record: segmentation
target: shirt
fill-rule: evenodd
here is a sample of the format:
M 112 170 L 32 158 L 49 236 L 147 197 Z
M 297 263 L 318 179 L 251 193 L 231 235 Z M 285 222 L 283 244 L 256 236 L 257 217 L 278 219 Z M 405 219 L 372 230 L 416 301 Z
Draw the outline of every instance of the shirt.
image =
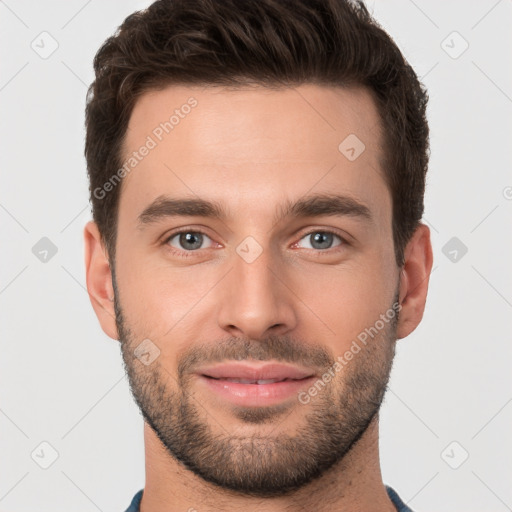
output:
M 414 512 L 406 505 L 405 505 L 399 496 L 394 489 L 389 486 L 385 485 L 385 487 L 389 497 L 396 508 L 397 512 Z M 131 503 L 126 512 L 140 512 L 140 504 L 142 497 L 143 493 L 143 489 L 142 489 L 136 493 Z

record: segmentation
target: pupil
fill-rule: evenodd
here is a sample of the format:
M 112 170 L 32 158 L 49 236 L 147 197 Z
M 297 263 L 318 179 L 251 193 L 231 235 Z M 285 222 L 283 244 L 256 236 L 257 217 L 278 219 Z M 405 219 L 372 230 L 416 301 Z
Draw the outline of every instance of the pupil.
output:
M 196 249 L 200 247 L 202 242 L 202 235 L 198 233 L 192 233 L 182 233 L 180 236 L 180 242 L 185 248 L 192 249 Z
M 313 235 L 313 240 L 314 240 L 313 244 L 314 248 L 316 243 L 318 245 L 321 247 L 315 247 L 322 249 L 329 248 L 331 244 L 331 241 L 332 235 L 328 233 L 318 232 Z

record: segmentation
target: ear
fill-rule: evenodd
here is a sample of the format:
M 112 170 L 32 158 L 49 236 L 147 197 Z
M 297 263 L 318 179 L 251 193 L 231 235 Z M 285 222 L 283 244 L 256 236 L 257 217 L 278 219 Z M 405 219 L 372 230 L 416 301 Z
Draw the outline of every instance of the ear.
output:
M 89 221 L 84 228 L 85 261 L 87 290 L 94 310 L 104 332 L 111 338 L 116 340 L 119 338 L 115 321 L 114 298 L 114 293 L 110 266 L 108 258 L 100 236 L 99 230 L 95 222 Z
M 404 338 L 414 331 L 421 321 L 424 312 L 430 275 L 433 263 L 433 257 L 430 236 L 430 229 L 424 224 L 420 223 L 407 245 L 404 251 L 404 264 L 400 278 L 400 284 L 399 301 L 402 306 L 399 315 L 397 330 L 397 339 Z

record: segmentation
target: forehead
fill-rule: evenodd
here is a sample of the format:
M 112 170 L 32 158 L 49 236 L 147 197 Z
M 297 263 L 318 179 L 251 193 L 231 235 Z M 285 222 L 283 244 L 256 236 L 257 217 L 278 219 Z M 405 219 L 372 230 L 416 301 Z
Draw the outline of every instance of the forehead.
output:
M 240 88 L 170 86 L 161 90 L 147 92 L 139 98 L 132 112 L 123 147 L 123 167 L 125 171 L 120 202 L 120 215 L 129 210 L 132 222 L 145 206 L 164 194 L 183 197 L 199 197 L 229 204 L 237 211 L 243 210 L 256 216 L 275 213 L 274 205 L 314 192 L 326 193 L 339 192 L 371 204 L 375 215 L 387 217 L 391 208 L 389 195 L 381 170 L 382 153 L 380 120 L 372 95 L 363 88 L 338 88 L 307 84 L 293 88 L 271 89 L 260 86 Z

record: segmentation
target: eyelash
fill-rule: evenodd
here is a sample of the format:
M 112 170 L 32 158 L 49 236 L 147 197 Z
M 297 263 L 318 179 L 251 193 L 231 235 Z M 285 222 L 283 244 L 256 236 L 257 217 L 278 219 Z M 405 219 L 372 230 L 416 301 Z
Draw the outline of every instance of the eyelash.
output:
M 162 243 L 172 254 L 182 258 L 192 257 L 202 249 L 197 249 L 192 251 L 180 250 L 168 245 L 170 240 L 182 233 L 196 233 L 204 235 L 210 238 L 207 233 L 199 229 L 193 229 L 183 228 L 174 232 L 165 238 Z M 300 237 L 299 241 L 308 236 L 315 233 L 331 234 L 339 238 L 342 244 L 324 250 L 306 249 L 312 251 L 319 256 L 326 253 L 330 253 L 331 250 L 335 250 L 350 245 L 348 241 L 341 235 L 334 231 L 318 229 L 314 229 L 305 233 Z M 298 243 L 299 242 L 295 242 L 294 245 Z

